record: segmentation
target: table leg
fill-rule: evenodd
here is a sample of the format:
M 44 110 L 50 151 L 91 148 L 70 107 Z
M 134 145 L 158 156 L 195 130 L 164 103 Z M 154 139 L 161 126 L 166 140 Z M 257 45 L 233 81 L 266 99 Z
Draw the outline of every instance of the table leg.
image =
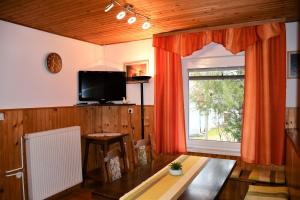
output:
M 127 163 L 126 155 L 124 143 L 123 138 L 119 138 L 121 139 L 119 141 L 121 150 L 123 157 L 125 171 L 127 171 L 128 166 L 127 166 L 126 162 Z
M 106 157 L 108 150 L 108 146 L 110 145 L 106 142 L 103 146 L 103 151 L 104 157 Z
M 108 182 L 108 176 L 105 166 L 104 159 L 107 155 L 108 149 L 109 144 L 106 142 L 105 143 L 101 145 L 103 153 L 103 158 L 102 163 L 103 161 L 102 168 L 104 167 L 103 171 L 102 169 L 103 173 L 103 174 L 105 178 L 104 182 L 106 182 L 104 183 Z
M 86 140 L 85 148 L 84 159 L 82 172 L 83 174 L 83 178 L 82 187 L 84 187 L 85 180 L 87 175 L 87 166 L 88 160 L 89 146 L 89 142 L 90 144 L 89 140 Z

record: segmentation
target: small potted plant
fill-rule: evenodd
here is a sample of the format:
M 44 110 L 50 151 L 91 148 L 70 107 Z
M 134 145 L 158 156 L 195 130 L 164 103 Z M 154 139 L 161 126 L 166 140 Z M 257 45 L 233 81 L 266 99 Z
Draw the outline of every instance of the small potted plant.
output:
M 182 164 L 179 162 L 174 162 L 170 164 L 169 173 L 174 176 L 179 176 L 183 174 L 182 171 Z

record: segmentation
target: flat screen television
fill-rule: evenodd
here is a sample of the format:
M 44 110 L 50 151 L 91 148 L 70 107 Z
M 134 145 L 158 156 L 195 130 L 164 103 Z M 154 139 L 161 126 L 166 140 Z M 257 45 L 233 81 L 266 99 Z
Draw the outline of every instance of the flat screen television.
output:
M 97 101 L 101 103 L 106 103 L 106 102 L 122 100 L 126 95 L 126 76 L 125 72 L 109 71 L 79 71 L 79 101 Z

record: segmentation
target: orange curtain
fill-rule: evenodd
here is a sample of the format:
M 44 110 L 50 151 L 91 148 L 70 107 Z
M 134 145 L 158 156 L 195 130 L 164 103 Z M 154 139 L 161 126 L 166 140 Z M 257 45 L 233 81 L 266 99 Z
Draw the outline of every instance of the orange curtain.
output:
M 156 152 L 173 153 L 179 152 L 183 153 L 186 151 L 185 136 L 184 112 L 183 95 L 182 73 L 181 66 L 181 58 L 178 54 L 166 51 L 162 49 L 156 49 L 155 54 L 156 58 L 155 63 L 156 66 L 163 66 L 161 67 L 157 67 L 155 71 L 155 123 L 154 140 L 155 148 Z M 156 59 L 158 58 L 164 58 L 162 59 Z
M 284 25 L 270 26 L 260 27 L 258 30 L 261 40 L 257 42 L 246 50 L 245 92 L 244 101 L 244 112 L 242 137 L 241 154 L 242 160 L 249 163 L 270 164 L 283 164 L 284 158 L 284 132 L 286 88 L 286 46 L 285 29 Z M 281 33 L 280 35 L 273 37 L 277 33 Z
M 243 127 L 242 140 L 242 159 L 247 162 L 253 163 L 268 164 L 272 163 L 277 164 L 283 162 L 284 132 L 285 88 L 285 33 L 284 24 L 278 23 L 271 23 L 258 26 L 239 28 L 232 28 L 221 30 L 182 34 L 163 37 L 154 37 L 153 44 L 155 48 L 155 121 L 154 139 L 156 152 L 165 152 L 169 153 L 182 152 L 186 151 L 185 139 L 183 99 L 181 68 L 181 56 L 187 56 L 200 49 L 211 42 L 222 44 L 227 49 L 233 53 L 237 53 L 241 51 L 246 51 L 245 94 Z

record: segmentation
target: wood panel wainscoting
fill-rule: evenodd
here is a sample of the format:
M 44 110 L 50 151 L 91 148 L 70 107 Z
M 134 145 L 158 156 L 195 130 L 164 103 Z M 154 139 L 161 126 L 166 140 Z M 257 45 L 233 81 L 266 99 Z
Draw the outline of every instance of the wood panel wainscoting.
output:
M 295 129 L 289 129 L 287 130 L 286 149 L 286 178 L 287 184 L 289 188 L 290 198 L 292 200 L 300 199 L 300 147 L 300 134 L 299 130 Z
M 111 132 L 130 133 L 130 137 L 125 138 L 128 153 L 128 157 L 130 164 L 134 163 L 130 148 L 131 137 L 135 140 L 140 139 L 140 106 L 134 105 L 115 105 L 113 106 L 77 106 L 59 107 L 37 108 L 15 109 L 0 109 L 0 113 L 4 113 L 4 120 L 0 122 L 0 200 L 13 199 L 21 199 L 21 180 L 14 177 L 5 177 L 5 171 L 17 168 L 21 166 L 20 151 L 20 137 L 26 134 L 35 132 L 67 127 L 72 126 L 80 126 L 82 135 L 100 132 Z M 249 187 L 229 180 L 222 193 L 219 199 L 240 199 Z M 88 170 L 92 170 L 99 167 L 101 163 L 99 155 L 100 149 L 92 144 L 89 151 Z M 153 131 L 154 105 L 145 106 L 145 138 Z M 287 108 L 286 113 L 286 128 L 292 127 L 299 128 L 298 108 Z M 251 170 L 252 166 L 246 165 L 240 161 L 239 157 L 195 153 L 199 155 L 210 157 L 234 159 L 237 160 L 237 165 L 245 169 Z M 295 158 L 290 157 L 296 153 L 287 153 L 287 164 L 295 162 Z M 133 108 L 133 114 L 128 114 L 128 108 Z M 84 153 L 85 141 L 82 141 L 82 151 Z M 240 190 L 240 195 L 232 191 Z M 287 148 L 287 152 L 291 152 L 291 148 Z M 238 198 L 232 198 L 234 194 Z M 287 178 L 289 183 L 289 178 L 287 173 Z M 292 172 L 288 169 L 288 173 Z M 297 169 L 299 170 L 299 164 Z
M 0 122 L 0 200 L 15 199 L 22 199 L 21 183 L 20 179 L 16 179 L 16 177 L 5 177 L 5 173 L 7 170 L 19 168 L 21 166 L 20 151 L 20 138 L 23 134 L 23 110 L 14 110 L 5 112 L 5 120 Z
M 0 122 L 0 200 L 13 199 L 21 199 L 22 192 L 21 189 L 21 181 L 15 177 L 5 177 L 5 171 L 21 167 L 20 148 L 20 138 L 26 134 L 71 126 L 81 126 L 81 135 L 103 132 L 112 132 L 129 133 L 130 136 L 125 138 L 127 149 L 131 148 L 131 137 L 136 140 L 140 139 L 140 132 L 141 128 L 140 121 L 140 106 L 136 105 L 111 105 L 107 106 L 78 106 L 60 107 L 38 108 L 12 109 L 0 110 L 4 115 L 4 120 Z M 99 155 L 100 148 L 92 144 L 89 151 L 88 170 L 96 169 L 101 163 Z M 153 132 L 153 105 L 146 105 L 144 114 L 145 118 L 144 128 L 146 137 Z M 128 151 L 128 158 L 130 163 L 133 163 L 133 158 L 129 149 Z M 133 114 L 128 114 L 128 108 L 133 108 Z M 85 142 L 83 139 L 82 144 L 82 152 L 84 152 Z
M 300 108 L 298 107 L 287 107 L 286 109 L 285 126 L 286 129 L 295 129 L 300 128 L 300 123 L 299 110 Z

